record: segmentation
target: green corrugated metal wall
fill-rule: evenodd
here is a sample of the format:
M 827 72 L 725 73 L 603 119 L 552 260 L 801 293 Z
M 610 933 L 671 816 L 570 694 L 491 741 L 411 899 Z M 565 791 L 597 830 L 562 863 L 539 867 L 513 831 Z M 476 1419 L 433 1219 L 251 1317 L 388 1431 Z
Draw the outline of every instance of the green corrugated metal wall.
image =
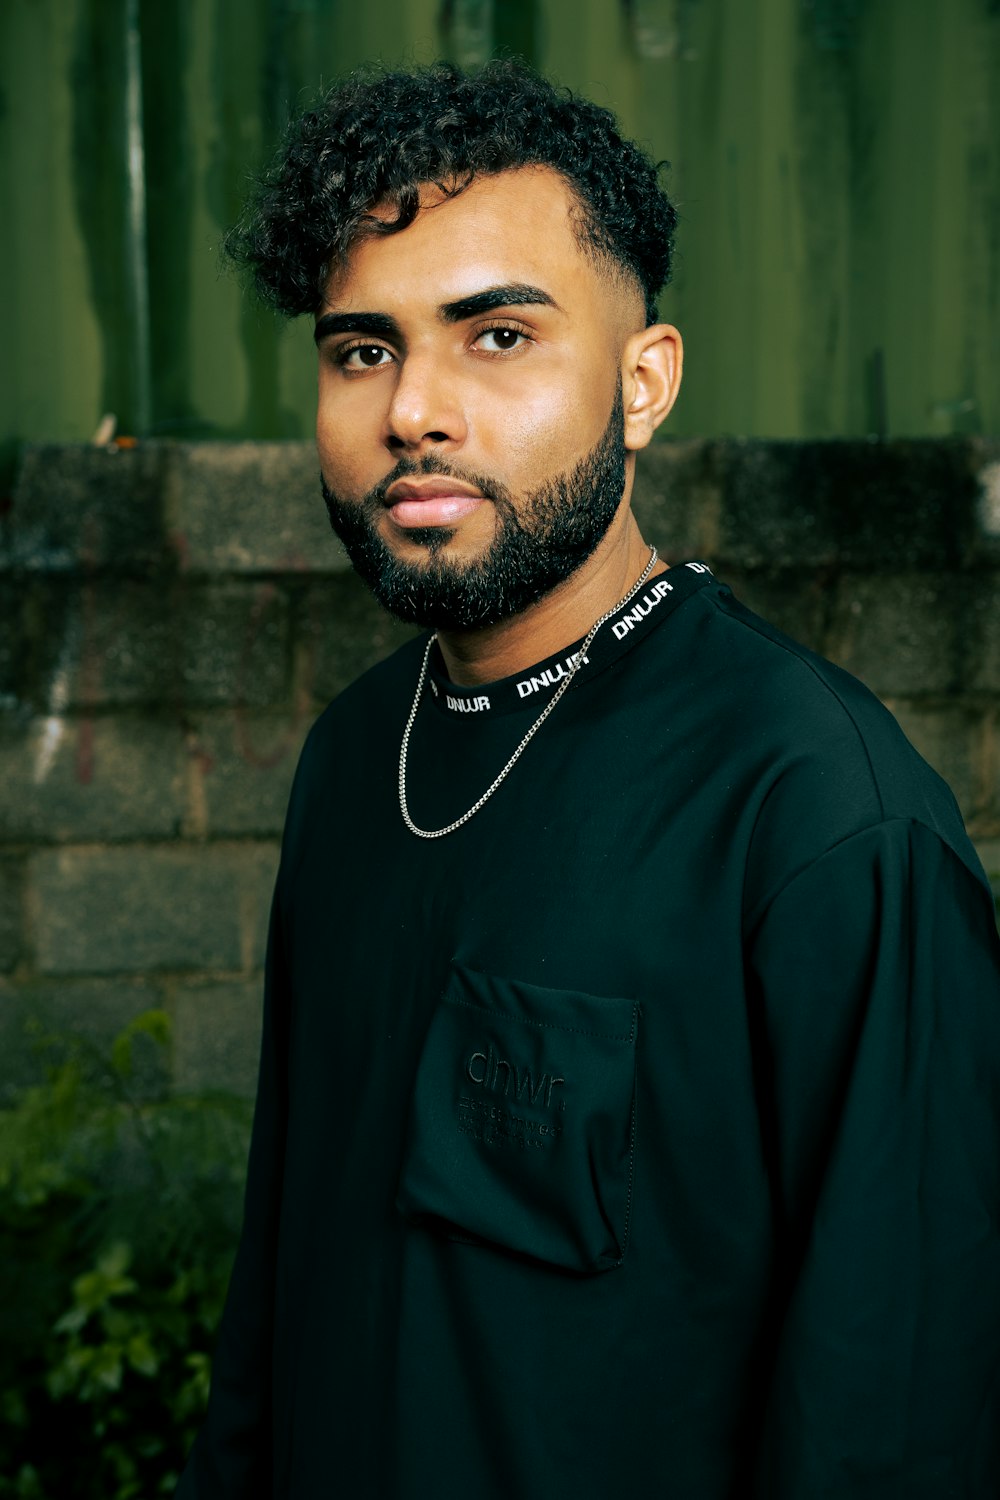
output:
M 219 231 L 236 215 L 247 172 L 268 149 L 289 107 L 319 84 L 362 59 L 425 60 L 445 53 L 472 61 L 490 46 L 522 51 L 561 81 L 615 108 L 627 129 L 669 160 L 683 218 L 677 277 L 661 308 L 686 334 L 687 379 L 671 432 L 801 436 L 1000 432 L 1000 0 L 444 0 L 379 0 L 362 7 L 337 0 L 4 0 L 0 8 L 0 282 L 5 300 L 0 378 L 1 429 L 19 438 L 86 439 L 109 410 L 125 430 L 212 436 L 302 436 L 310 430 L 314 372 L 307 327 L 282 327 L 249 305 L 217 268 Z

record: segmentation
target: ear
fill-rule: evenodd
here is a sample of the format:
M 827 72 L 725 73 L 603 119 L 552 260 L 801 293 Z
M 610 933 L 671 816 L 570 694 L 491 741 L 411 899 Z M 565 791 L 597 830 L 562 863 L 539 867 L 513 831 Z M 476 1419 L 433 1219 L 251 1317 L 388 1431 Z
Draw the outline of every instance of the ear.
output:
M 630 336 L 624 347 L 622 365 L 622 387 L 624 410 L 624 439 L 626 449 L 635 451 L 648 446 L 656 429 L 671 410 L 680 386 L 683 361 L 683 346 L 680 334 L 672 325 L 656 324 Z

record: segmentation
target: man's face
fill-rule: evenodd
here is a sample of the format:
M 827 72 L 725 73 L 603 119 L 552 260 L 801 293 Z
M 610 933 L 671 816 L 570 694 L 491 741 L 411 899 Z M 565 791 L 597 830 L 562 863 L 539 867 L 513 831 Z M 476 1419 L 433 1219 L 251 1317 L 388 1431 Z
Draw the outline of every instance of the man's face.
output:
M 537 167 L 480 179 L 453 200 L 426 188 L 417 220 L 401 233 L 359 240 L 346 266 L 331 278 L 316 329 L 320 353 L 317 434 L 324 490 L 333 523 L 359 572 L 385 606 L 404 619 L 448 629 L 474 629 L 518 613 L 570 575 L 596 548 L 623 508 L 627 469 L 623 435 L 620 364 L 623 339 L 643 323 L 641 299 L 584 255 L 572 230 L 570 192 L 558 173 Z

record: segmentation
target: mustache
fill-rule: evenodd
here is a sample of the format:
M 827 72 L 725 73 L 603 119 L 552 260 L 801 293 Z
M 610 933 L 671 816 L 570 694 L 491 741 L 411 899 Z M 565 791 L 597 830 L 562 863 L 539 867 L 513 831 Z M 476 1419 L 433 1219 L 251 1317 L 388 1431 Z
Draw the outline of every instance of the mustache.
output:
M 497 481 L 450 463 L 437 455 L 429 454 L 418 460 L 402 457 L 391 472 L 364 497 L 363 506 L 373 511 L 385 504 L 389 488 L 401 479 L 424 475 L 454 479 L 473 487 L 502 510 L 513 510 L 513 503 L 509 490 Z

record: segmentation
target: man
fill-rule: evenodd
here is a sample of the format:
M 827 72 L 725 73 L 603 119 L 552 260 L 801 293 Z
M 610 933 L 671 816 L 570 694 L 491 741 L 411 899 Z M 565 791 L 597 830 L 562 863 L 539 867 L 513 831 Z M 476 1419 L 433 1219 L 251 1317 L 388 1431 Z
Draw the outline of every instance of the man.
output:
M 512 63 L 467 78 L 449 68 L 350 80 L 298 124 L 234 243 L 265 297 L 289 313 L 313 312 L 319 356 L 318 444 L 326 505 L 357 570 L 389 610 L 430 630 L 362 678 L 323 714 L 306 745 L 291 800 L 272 922 L 261 1073 L 242 1238 L 216 1356 L 211 1407 L 179 1493 L 204 1500 L 333 1495 L 480 1497 L 995 1497 L 1000 1489 L 1000 1297 L 997 943 L 990 896 L 951 796 L 864 687 L 745 611 L 699 561 L 664 569 L 628 508 L 636 456 L 671 409 L 681 377 L 681 337 L 655 316 L 675 219 L 652 165 L 596 106 L 562 95 Z

